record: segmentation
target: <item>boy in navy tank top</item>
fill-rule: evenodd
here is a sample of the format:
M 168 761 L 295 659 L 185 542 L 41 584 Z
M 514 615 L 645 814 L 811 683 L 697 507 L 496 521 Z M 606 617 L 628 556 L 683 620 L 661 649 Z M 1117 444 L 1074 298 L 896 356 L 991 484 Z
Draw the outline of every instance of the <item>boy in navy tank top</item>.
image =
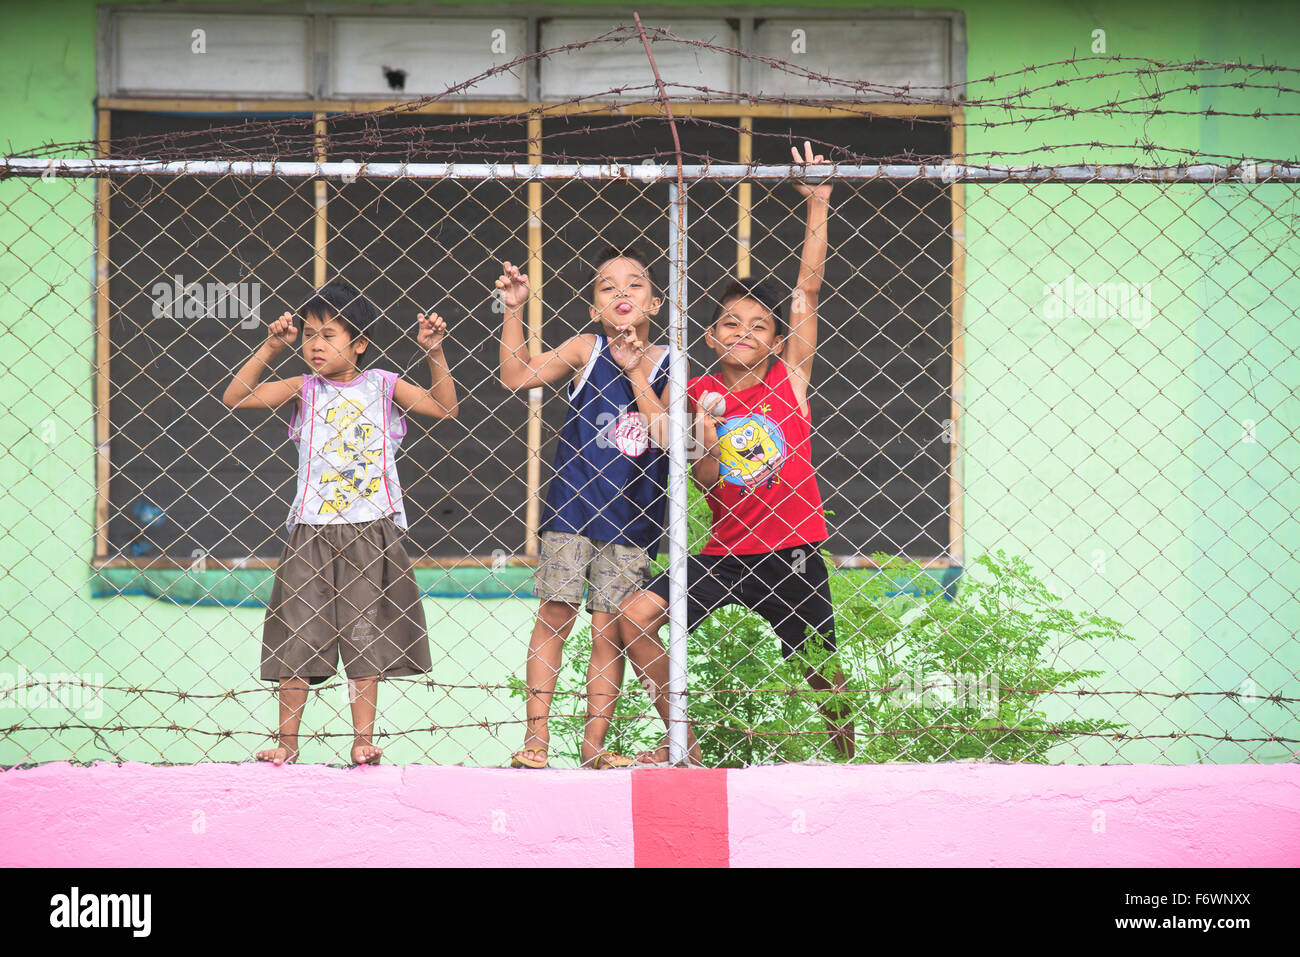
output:
M 834 617 L 827 570 L 818 548 L 828 536 L 811 453 L 810 375 L 817 343 L 817 305 L 826 259 L 830 184 L 795 186 L 807 200 L 806 231 L 787 335 L 778 297 L 761 282 L 733 280 L 721 295 L 705 340 L 719 358 L 719 372 L 691 379 L 686 392 L 696 423 L 696 452 L 692 470 L 694 481 L 705 492 L 713 517 L 711 538 L 699 555 L 689 557 L 687 572 L 687 630 L 691 630 L 722 605 L 742 604 L 769 620 L 788 659 L 804 646 L 810 628 L 827 651 L 835 651 Z M 667 621 L 668 579 L 662 574 L 622 605 L 628 634 L 626 653 L 644 684 L 653 691 L 657 709 L 667 724 L 668 659 L 657 635 Z M 853 725 L 824 709 L 830 743 L 842 759 L 854 754 Z M 810 665 L 806 673 L 812 689 L 844 690 L 844 675 L 837 673 L 832 682 Z M 638 763 L 665 763 L 667 746 L 637 756 Z M 806 141 L 804 157 L 793 149 L 795 163 L 824 164 Z M 691 759 L 698 760 L 698 749 L 692 742 Z
M 619 608 L 624 599 L 644 586 L 663 532 L 667 459 L 661 447 L 668 381 L 668 348 L 648 345 L 651 320 L 660 309 L 645 255 L 638 250 L 609 248 L 596 258 L 589 314 L 603 331 L 573 336 L 556 349 L 531 355 L 524 336 L 522 310 L 529 297 L 528 277 L 507 261 L 496 285 L 506 309 L 500 353 L 502 384 L 518 391 L 567 382 L 568 411 L 557 444 L 554 474 L 547 490 L 540 527 L 540 553 L 533 591 L 541 600 L 526 662 L 527 732 L 523 747 L 511 757 L 511 767 L 543 768 L 548 764 L 550 706 L 562 660 L 563 643 L 571 631 L 585 592 L 591 617 L 592 652 L 587 681 L 588 707 L 581 754 L 582 766 L 598 769 L 629 766 L 633 759 L 604 750 L 603 744 L 623 678 L 623 639 Z

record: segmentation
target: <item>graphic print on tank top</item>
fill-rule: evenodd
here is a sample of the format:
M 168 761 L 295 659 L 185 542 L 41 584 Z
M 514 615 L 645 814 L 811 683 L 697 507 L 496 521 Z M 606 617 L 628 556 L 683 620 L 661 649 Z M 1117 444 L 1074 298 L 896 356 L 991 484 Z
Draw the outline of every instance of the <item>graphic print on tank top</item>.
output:
M 726 418 L 719 428 L 719 443 L 720 473 L 723 480 L 740 486 L 742 495 L 760 486 L 770 488 L 780 482 L 779 473 L 786 460 L 788 448 L 783 432 L 779 425 L 765 414 L 773 411 L 768 403 L 762 403 L 754 413 Z
M 406 528 L 405 512 L 395 459 L 407 426 L 402 410 L 392 405 L 397 373 L 380 370 L 367 370 L 351 382 L 339 383 L 314 374 L 304 376 L 298 406 L 289 424 L 289 436 L 297 442 L 299 457 L 298 480 L 294 502 L 286 524 L 290 528 L 299 521 L 309 524 L 362 523 L 391 516 L 399 528 Z
M 325 411 L 324 421 L 337 429 L 336 435 L 321 447 L 320 454 L 332 464 L 321 473 L 318 482 L 320 500 L 319 515 L 340 515 L 347 512 L 358 495 L 367 498 L 380 491 L 383 475 L 383 446 L 368 447 L 377 426 L 372 422 L 359 422 L 365 411 L 364 403 L 351 399 L 341 399 Z

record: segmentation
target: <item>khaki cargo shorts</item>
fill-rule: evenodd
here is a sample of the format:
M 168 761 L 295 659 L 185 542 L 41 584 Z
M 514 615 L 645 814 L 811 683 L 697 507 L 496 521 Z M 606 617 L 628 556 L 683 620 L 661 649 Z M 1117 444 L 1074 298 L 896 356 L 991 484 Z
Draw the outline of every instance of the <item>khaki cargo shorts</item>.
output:
M 563 532 L 544 531 L 540 535 L 540 554 L 538 568 L 534 578 L 533 594 L 542 599 L 578 605 L 586 592 L 588 611 L 618 614 L 621 603 L 629 596 L 644 587 L 650 576 L 650 561 L 646 549 L 636 546 L 597 542 L 582 535 Z

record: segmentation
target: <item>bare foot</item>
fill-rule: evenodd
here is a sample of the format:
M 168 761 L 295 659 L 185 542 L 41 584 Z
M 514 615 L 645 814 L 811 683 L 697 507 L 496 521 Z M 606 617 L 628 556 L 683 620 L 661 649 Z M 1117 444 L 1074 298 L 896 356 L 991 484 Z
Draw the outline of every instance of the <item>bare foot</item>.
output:
M 371 764 L 379 764 L 382 753 L 382 748 L 369 744 L 358 744 L 353 746 L 351 753 L 351 760 L 354 765 Z
M 636 765 L 666 765 L 669 759 L 669 749 L 667 745 L 663 745 L 653 750 L 639 751 L 635 758 Z
M 843 725 L 833 732 L 831 739 L 835 750 L 843 762 L 851 762 L 856 755 L 854 727 L 850 721 L 847 725 Z
M 256 753 L 256 759 L 259 761 L 268 761 L 278 766 L 284 763 L 295 763 L 298 755 L 296 750 L 292 750 L 283 746 L 278 746 L 274 748 L 263 750 Z
M 849 713 L 840 714 L 831 713 L 822 708 L 822 713 L 829 733 L 828 738 L 834 752 L 838 759 L 845 762 L 851 762 L 856 754 L 855 732 L 854 721 L 845 719 Z

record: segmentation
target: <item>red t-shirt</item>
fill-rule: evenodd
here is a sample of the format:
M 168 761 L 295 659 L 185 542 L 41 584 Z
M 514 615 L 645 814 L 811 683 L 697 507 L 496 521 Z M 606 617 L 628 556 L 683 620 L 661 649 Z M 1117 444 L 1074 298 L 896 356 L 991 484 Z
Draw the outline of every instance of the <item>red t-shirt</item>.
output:
M 758 554 L 803 544 L 820 543 L 828 537 L 820 493 L 811 461 L 811 416 L 801 412 L 784 362 L 774 358 L 763 382 L 734 394 L 730 392 L 720 378 L 710 375 L 690 379 L 687 392 L 693 412 L 698 411 L 698 400 L 704 392 L 720 392 L 726 403 L 724 423 L 718 428 L 721 451 L 720 482 L 706 495 L 713 517 L 712 536 L 701 554 Z

